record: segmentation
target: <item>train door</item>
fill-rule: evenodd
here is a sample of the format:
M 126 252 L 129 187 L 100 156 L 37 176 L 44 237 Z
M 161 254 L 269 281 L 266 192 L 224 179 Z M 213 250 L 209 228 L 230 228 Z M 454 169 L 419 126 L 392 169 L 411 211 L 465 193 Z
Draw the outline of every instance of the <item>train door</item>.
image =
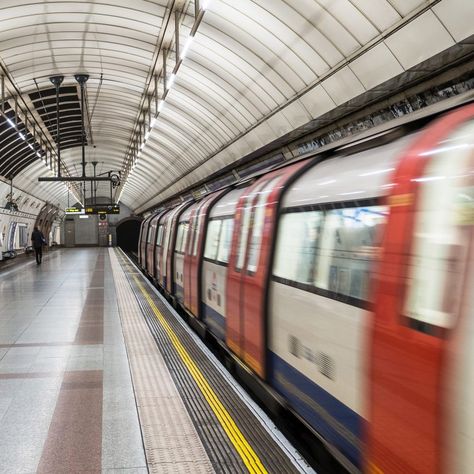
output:
M 198 206 L 197 202 L 186 209 L 179 218 L 177 225 L 177 235 L 174 250 L 174 270 L 173 275 L 174 289 L 174 293 L 179 303 L 184 304 L 184 300 L 187 283 L 185 276 L 185 268 L 187 261 L 189 241 L 191 241 L 192 230 L 190 230 L 191 219 Z
M 474 377 L 472 369 L 472 283 L 472 271 L 469 277 L 473 254 L 472 242 L 474 219 L 474 156 L 472 149 L 474 130 L 474 105 L 443 117 L 420 136 L 401 161 L 394 180 L 396 192 L 389 197 L 390 210 L 379 276 L 376 285 L 375 311 L 370 359 L 370 421 L 368 432 L 368 472 L 464 473 L 471 472 L 474 464 L 474 410 L 472 403 Z M 468 335 L 460 329 L 470 328 Z M 452 455 L 455 446 L 457 455 Z
M 146 265 L 146 253 L 148 236 L 149 224 L 152 216 L 148 216 L 143 223 L 141 235 L 139 254 L 139 258 L 140 264 L 143 269 L 145 269 Z
M 250 367 L 263 378 L 265 377 L 266 319 L 266 301 L 270 260 L 276 225 L 276 215 L 280 197 L 285 186 L 296 173 L 306 165 L 307 160 L 264 175 L 240 198 L 235 221 L 235 229 L 228 269 L 226 296 L 227 324 L 226 344 Z
M 201 318 L 200 304 L 199 304 L 201 292 L 201 273 L 202 261 L 208 213 L 215 202 L 224 194 L 229 190 L 224 190 L 212 194 L 212 195 L 205 197 L 193 211 L 190 217 L 190 233 L 188 241 L 188 247 L 185 259 L 184 274 L 185 281 L 184 302 L 186 309 L 199 319 Z
M 160 214 L 158 213 L 153 216 L 150 221 L 149 226 L 147 243 L 146 252 L 146 271 L 150 277 L 154 277 L 155 265 L 155 254 L 156 246 L 155 244 L 156 240 L 157 224 Z

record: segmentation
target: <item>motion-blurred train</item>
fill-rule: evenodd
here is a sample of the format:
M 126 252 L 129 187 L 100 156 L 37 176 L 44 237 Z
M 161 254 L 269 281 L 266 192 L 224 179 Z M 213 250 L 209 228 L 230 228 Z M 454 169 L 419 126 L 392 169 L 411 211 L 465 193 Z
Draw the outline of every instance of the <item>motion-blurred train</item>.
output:
M 277 392 L 292 411 L 309 425 L 343 459 L 347 469 L 375 473 L 474 473 L 474 264 L 474 104 L 466 103 L 442 115 L 429 115 L 342 146 L 335 145 L 317 154 L 268 171 L 244 183 L 214 192 L 195 202 L 189 202 L 153 214 L 142 223 L 138 257 L 143 270 L 186 311 L 196 326 L 204 328 L 241 360 L 269 389 Z

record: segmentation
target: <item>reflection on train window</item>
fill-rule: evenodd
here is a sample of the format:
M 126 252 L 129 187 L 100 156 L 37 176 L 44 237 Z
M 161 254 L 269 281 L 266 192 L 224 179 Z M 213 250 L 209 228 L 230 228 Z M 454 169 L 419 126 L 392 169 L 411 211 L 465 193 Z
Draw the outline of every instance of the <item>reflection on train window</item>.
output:
M 152 227 L 153 226 L 149 225 L 147 231 L 147 243 L 151 243 Z
M 252 211 L 252 204 L 255 197 L 267 182 L 267 179 L 258 185 L 245 199 L 244 207 L 242 211 L 240 232 L 239 235 L 238 251 L 236 265 L 236 270 L 239 271 L 242 269 L 245 259 L 247 243 Z
M 160 246 L 162 245 L 163 233 L 163 225 L 159 225 L 158 228 L 156 241 L 156 245 Z
M 219 238 L 222 221 L 220 220 L 210 220 L 209 223 L 207 232 L 205 250 L 204 257 L 212 260 L 216 260 L 219 242 Z
M 250 243 L 249 244 L 249 255 L 247 265 L 247 272 L 256 272 L 262 241 L 266 206 L 268 196 L 272 191 L 276 181 L 278 181 L 279 177 L 275 177 L 267 183 L 263 189 L 258 193 L 258 197 L 253 212 L 252 226 Z
M 314 279 L 315 256 L 316 244 L 320 230 L 323 217 L 323 211 L 308 211 L 306 212 L 300 212 L 284 214 L 281 218 L 279 232 L 274 273 L 277 276 L 301 283 L 311 283 Z
M 331 210 L 326 213 L 324 227 L 317 252 L 315 283 L 316 287 L 328 290 L 336 294 L 348 296 L 365 301 L 369 300 L 368 288 L 370 269 L 372 262 L 377 255 L 381 244 L 375 240 L 381 235 L 380 227 L 385 224 L 388 212 L 387 207 L 377 206 Z
M 182 232 L 182 236 L 180 245 L 179 250 L 182 253 L 184 253 L 187 240 L 188 233 L 189 229 L 189 222 L 184 222 L 181 224 L 183 228 Z
M 199 236 L 201 233 L 201 228 L 203 221 L 203 214 L 200 208 L 197 213 L 197 220 L 196 218 L 194 219 L 196 228 L 195 229 L 195 235 L 193 245 L 192 255 L 195 256 L 197 255 Z
M 275 263 L 273 275 L 286 281 L 299 283 L 311 291 L 322 290 L 322 294 L 350 300 L 369 301 L 368 287 L 370 270 L 373 260 L 378 257 L 381 244 L 378 239 L 382 236 L 382 228 L 387 220 L 388 210 L 385 206 L 367 206 L 341 209 L 287 213 L 282 216 L 280 223 Z
M 178 224 L 177 235 L 175 245 L 175 251 L 181 252 L 181 249 L 183 239 L 184 225 L 185 223 L 183 222 Z
M 175 251 L 179 252 L 180 253 L 184 253 L 189 224 L 188 222 L 182 222 L 178 224 L 177 236 L 175 246 Z
M 407 283 L 407 290 L 403 313 L 408 325 L 415 330 L 435 336 L 441 336 L 445 330 L 454 326 L 459 312 L 471 230 L 474 219 L 474 189 L 471 185 L 472 155 L 472 148 L 464 146 L 467 138 L 474 136 L 474 123 L 469 123 L 450 138 L 449 146 L 432 156 L 427 164 L 424 175 L 418 179 L 419 193 L 417 209 L 415 213 L 414 238 L 410 258 Z
M 233 226 L 233 218 L 228 218 L 223 220 L 222 221 L 222 225 L 219 242 L 219 247 L 218 251 L 217 260 L 224 263 L 228 262 L 231 247 Z
M 204 257 L 210 260 L 222 263 L 228 263 L 232 240 L 233 218 L 229 217 L 211 220 L 209 223 L 208 231 L 206 239 L 206 244 Z

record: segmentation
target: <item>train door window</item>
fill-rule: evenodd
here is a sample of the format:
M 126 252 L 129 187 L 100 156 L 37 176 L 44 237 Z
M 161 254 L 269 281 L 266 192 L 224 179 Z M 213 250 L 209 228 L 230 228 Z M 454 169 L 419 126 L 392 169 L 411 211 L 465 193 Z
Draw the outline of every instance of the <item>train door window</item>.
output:
M 293 212 L 283 214 L 280 220 L 277 241 L 275 262 L 273 272 L 274 275 L 283 279 L 308 284 L 312 284 L 314 279 L 314 273 L 317 241 L 320 234 L 324 215 L 322 211 L 305 211 L 303 212 Z
M 251 221 L 252 209 L 252 204 L 255 197 L 259 192 L 262 187 L 268 182 L 263 180 L 250 194 L 246 196 L 241 218 L 241 226 L 239 235 L 238 252 L 236 264 L 236 270 L 239 271 L 241 270 L 244 264 L 245 259 L 248 236 Z
M 278 176 L 269 181 L 258 194 L 257 200 L 253 209 L 253 217 L 252 222 L 251 237 L 248 251 L 249 255 L 247 263 L 247 272 L 252 273 L 256 271 L 262 243 L 263 232 L 265 217 L 266 203 L 269 195 L 272 191 L 276 182 L 281 178 Z
M 217 255 L 217 260 L 223 263 L 227 263 L 229 258 L 230 251 L 232 240 L 233 218 L 227 218 L 222 220 L 222 224 L 220 233 L 218 254 Z
M 152 231 L 151 233 L 152 227 L 151 225 L 148 225 L 147 234 L 147 243 L 151 243 L 151 237 Z
M 331 210 L 327 211 L 323 230 L 317 252 L 315 283 L 316 287 L 327 290 L 332 294 L 364 301 L 368 301 L 369 297 L 368 290 L 370 271 L 372 262 L 378 255 L 380 250 L 380 235 L 387 218 L 388 210 L 385 206 L 368 206 Z
M 184 252 L 185 244 L 186 244 L 187 232 L 189 224 L 188 222 L 182 222 L 178 224 L 177 235 L 175 246 L 175 251 L 182 253 Z
M 218 251 L 220 231 L 221 230 L 222 220 L 218 219 L 209 221 L 207 233 L 204 257 L 211 260 L 216 260 Z
M 189 222 L 185 222 L 183 223 L 182 224 L 183 228 L 182 233 L 182 238 L 180 248 L 181 253 L 184 253 L 188 236 L 189 228 Z
M 163 233 L 163 226 L 161 223 L 158 227 L 156 243 L 156 245 L 160 246 L 162 245 Z
M 193 244 L 192 255 L 195 256 L 197 255 L 199 236 L 201 234 L 201 230 L 203 222 L 203 213 L 201 212 L 201 208 L 199 208 L 197 212 L 197 217 L 195 217 L 196 227 L 195 232 L 195 236 Z
M 474 221 L 474 190 L 472 179 L 472 142 L 466 140 L 474 135 L 474 123 L 467 124 L 445 143 L 440 144 L 439 151 L 435 150 L 430 154 L 424 175 L 417 179 L 419 190 L 414 226 L 414 238 L 411 251 L 406 285 L 407 291 L 403 313 L 408 325 L 418 331 L 436 336 L 440 336 L 455 324 L 461 301 L 461 294 L 466 267 L 468 247 Z

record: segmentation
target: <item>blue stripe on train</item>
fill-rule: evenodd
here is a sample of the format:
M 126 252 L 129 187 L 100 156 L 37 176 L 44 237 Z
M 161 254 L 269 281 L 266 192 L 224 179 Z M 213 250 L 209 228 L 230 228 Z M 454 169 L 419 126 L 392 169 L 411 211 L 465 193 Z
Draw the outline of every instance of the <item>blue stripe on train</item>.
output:
M 354 464 L 359 467 L 361 466 L 361 436 L 363 429 L 364 419 L 355 412 L 334 397 L 272 352 L 268 351 L 270 367 L 269 380 L 272 386 L 289 401 L 292 408 L 318 432 Z
M 225 317 L 203 302 L 202 301 L 203 315 L 203 320 L 206 324 L 212 333 L 221 340 L 225 340 Z

